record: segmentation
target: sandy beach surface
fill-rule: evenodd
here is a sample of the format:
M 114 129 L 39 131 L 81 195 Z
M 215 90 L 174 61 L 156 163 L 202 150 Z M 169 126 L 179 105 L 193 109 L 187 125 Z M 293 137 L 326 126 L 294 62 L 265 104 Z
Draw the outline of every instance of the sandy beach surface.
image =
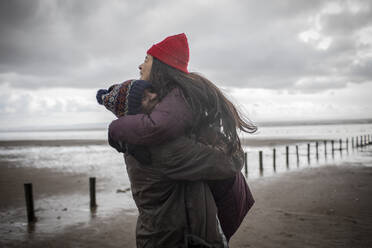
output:
M 346 161 L 342 163 L 325 166 L 303 168 L 267 177 L 248 180 L 256 202 L 236 234 L 231 238 L 230 247 L 367 247 L 372 247 L 372 165 L 356 161 Z M 1 162 L 0 167 L 0 247 L 135 247 L 135 230 L 137 211 L 130 196 L 130 190 L 122 193 L 111 192 L 104 188 L 97 188 L 98 207 L 95 212 L 90 212 L 89 207 L 87 175 L 75 173 L 64 173 L 48 168 L 28 168 L 15 166 L 11 163 Z M 36 214 L 38 221 L 33 225 L 27 225 L 24 201 L 23 184 L 31 180 L 35 183 L 34 189 Z M 112 209 L 110 200 L 115 198 L 125 207 Z M 106 199 L 102 195 L 113 195 Z
M 258 179 L 250 184 L 257 202 L 246 217 L 244 222 L 230 242 L 231 247 L 325 247 L 357 247 L 364 248 L 372 246 L 372 168 L 355 165 L 345 164 L 338 166 L 330 166 L 306 169 L 295 172 L 289 172 L 283 175 L 267 178 Z

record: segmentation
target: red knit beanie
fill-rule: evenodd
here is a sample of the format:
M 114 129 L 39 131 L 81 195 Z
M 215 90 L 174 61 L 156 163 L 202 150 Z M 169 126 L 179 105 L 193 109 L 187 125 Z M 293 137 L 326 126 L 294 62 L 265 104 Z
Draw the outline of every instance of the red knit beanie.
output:
M 183 33 L 176 35 L 167 37 L 162 41 L 158 43 L 153 45 L 147 52 L 147 54 L 151 55 L 166 64 L 170 66 L 180 70 L 188 74 L 187 68 L 189 60 L 189 48 L 186 35 Z

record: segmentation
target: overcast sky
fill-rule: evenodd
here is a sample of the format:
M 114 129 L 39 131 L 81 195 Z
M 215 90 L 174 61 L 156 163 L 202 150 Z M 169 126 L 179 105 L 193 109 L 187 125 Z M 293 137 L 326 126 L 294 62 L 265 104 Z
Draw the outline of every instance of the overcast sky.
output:
M 283 0 L 269 1 L 228 0 L 136 1 L 110 1 L 35 0 L 31 1 L 1 0 L 0 8 L 0 127 L 60 125 L 82 123 L 109 122 L 115 117 L 95 102 L 95 92 L 100 88 L 106 88 L 112 84 L 131 78 L 138 78 L 138 65 L 143 61 L 147 49 L 167 36 L 185 32 L 189 40 L 190 52 L 189 70 L 200 72 L 223 89 L 234 102 L 254 121 L 356 118 L 372 118 L 372 1 Z

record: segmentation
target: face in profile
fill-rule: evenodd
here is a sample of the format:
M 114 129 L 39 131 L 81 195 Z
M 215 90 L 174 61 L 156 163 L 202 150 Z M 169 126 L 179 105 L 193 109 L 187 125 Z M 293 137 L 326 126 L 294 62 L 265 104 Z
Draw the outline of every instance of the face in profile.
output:
M 147 80 L 147 82 L 150 78 L 150 75 L 152 66 L 153 58 L 151 55 L 147 54 L 144 61 L 140 66 L 139 64 L 140 75 L 140 79 L 143 80 Z
M 157 95 L 157 94 L 152 92 L 148 89 L 146 89 L 145 88 L 144 93 L 142 100 L 142 111 L 145 113 L 151 113 L 152 110 L 158 102 Z

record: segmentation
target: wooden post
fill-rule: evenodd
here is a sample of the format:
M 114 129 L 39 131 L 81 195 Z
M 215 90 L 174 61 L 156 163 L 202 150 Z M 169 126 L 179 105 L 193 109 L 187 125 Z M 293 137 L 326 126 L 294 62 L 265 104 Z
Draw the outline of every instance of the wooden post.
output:
M 342 139 L 340 139 L 339 142 L 339 148 L 341 154 L 342 151 Z
M 357 136 L 356 138 L 356 148 L 358 148 L 359 147 L 358 138 Z
M 354 137 L 352 137 L 352 148 L 353 150 L 355 146 L 354 145 Z
M 317 162 L 319 159 L 318 146 L 318 142 L 316 142 L 316 156 Z
M 334 159 L 334 140 L 331 141 L 332 152 L 332 156 Z
M 288 170 L 289 168 L 289 148 L 290 147 L 286 146 L 286 164 Z
M 90 208 L 93 209 L 97 207 L 96 200 L 96 179 L 95 177 L 91 177 L 89 178 L 90 186 Z
M 360 146 L 363 147 L 364 146 L 363 143 L 363 139 L 361 135 L 360 138 Z
M 245 152 L 244 155 L 244 160 L 245 172 L 246 178 L 248 174 L 248 167 L 247 156 L 247 152 Z
M 310 144 L 307 144 L 307 150 L 308 160 L 309 165 L 310 163 Z
M 274 147 L 273 152 L 273 169 L 275 173 L 276 171 L 276 150 Z
M 324 140 L 324 146 L 325 160 L 327 157 L 327 142 L 328 141 Z
M 261 151 L 259 151 L 259 164 L 260 176 L 263 176 L 263 152 Z
M 297 161 L 296 159 L 297 163 L 297 168 L 299 165 L 299 152 L 298 145 L 296 145 L 296 157 Z
M 27 214 L 28 223 L 36 222 L 36 218 L 34 212 L 34 204 L 33 199 L 32 184 L 30 183 L 26 183 L 25 185 L 24 183 L 24 188 L 26 204 Z
M 346 142 L 346 150 L 349 151 L 349 139 L 347 137 Z

